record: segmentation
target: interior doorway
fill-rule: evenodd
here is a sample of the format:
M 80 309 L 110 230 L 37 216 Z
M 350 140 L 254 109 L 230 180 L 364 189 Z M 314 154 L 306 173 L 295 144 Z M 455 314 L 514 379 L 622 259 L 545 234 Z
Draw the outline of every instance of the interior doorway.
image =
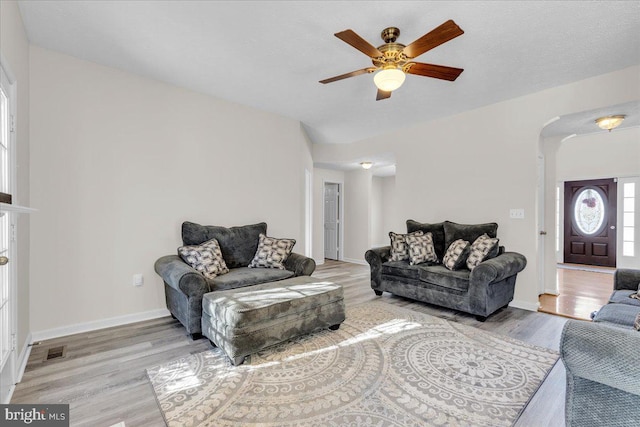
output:
M 325 259 L 339 260 L 341 257 L 341 249 L 340 245 L 341 237 L 341 197 L 341 184 L 325 182 L 324 185 L 324 255 Z

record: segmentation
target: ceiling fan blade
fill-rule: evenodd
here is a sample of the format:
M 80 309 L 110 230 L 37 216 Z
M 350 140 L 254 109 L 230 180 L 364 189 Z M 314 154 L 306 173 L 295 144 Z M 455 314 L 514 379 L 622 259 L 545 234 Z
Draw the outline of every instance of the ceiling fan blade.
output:
M 378 89 L 377 93 L 376 100 L 377 101 L 385 99 L 390 98 L 392 93 L 391 91 L 383 91 L 379 89 Z
M 375 71 L 377 69 L 373 67 L 369 67 L 367 68 L 366 68 L 347 73 L 330 78 L 319 81 L 320 83 L 325 84 L 352 77 L 367 73 L 371 73 Z
M 348 28 L 347 30 L 333 34 L 338 38 L 360 51 L 371 58 L 377 58 L 383 56 L 383 53 L 381 52 L 375 47 L 361 37 L 352 30 Z
M 456 80 L 463 71 L 463 69 L 439 65 L 412 62 L 405 65 L 402 70 L 406 73 L 452 81 Z
M 463 34 L 464 32 L 453 20 L 449 20 L 413 42 L 404 48 L 403 53 L 409 58 L 414 58 L 434 48 Z

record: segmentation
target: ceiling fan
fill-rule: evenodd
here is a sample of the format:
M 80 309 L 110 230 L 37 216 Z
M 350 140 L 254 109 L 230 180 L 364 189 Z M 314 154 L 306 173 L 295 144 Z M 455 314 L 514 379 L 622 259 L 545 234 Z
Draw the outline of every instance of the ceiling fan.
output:
M 378 89 L 376 100 L 386 99 L 390 97 L 392 91 L 400 87 L 405 80 L 406 74 L 410 74 L 454 81 L 462 73 L 463 69 L 439 65 L 415 62 L 411 60 L 434 48 L 465 33 L 453 20 L 449 20 L 406 46 L 395 42 L 401 31 L 395 27 L 390 27 L 383 30 L 381 36 L 385 43 L 376 48 L 350 29 L 334 34 L 340 39 L 370 57 L 374 66 L 365 68 L 319 81 L 324 84 L 364 74 L 377 72 L 373 79 Z

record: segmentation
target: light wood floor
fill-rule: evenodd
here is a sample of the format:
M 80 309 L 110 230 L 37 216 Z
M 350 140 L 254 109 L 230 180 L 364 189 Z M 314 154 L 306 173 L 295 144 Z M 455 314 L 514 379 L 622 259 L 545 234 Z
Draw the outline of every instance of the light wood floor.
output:
M 186 354 L 200 352 L 212 348 L 207 339 L 192 341 L 178 322 L 167 317 L 153 320 L 45 341 L 33 347 L 23 379 L 13 395 L 12 403 L 69 403 L 72 426 L 107 427 L 124 420 L 127 427 L 156 427 L 165 425 L 144 368 L 171 361 Z M 395 305 L 414 308 L 435 316 L 557 350 L 563 325 L 567 318 L 512 308 L 503 309 L 483 323 L 476 321 L 473 316 L 386 294 L 377 298 L 369 287 L 369 266 L 332 261 L 318 267 L 314 276 L 344 285 L 346 305 L 350 306 L 378 298 Z M 521 426 L 564 426 L 565 371 L 562 363 L 558 362 L 529 404 L 516 425 Z M 43 362 L 47 348 L 63 344 L 67 345 L 66 358 Z
M 540 296 L 540 307 L 539 311 L 588 321 L 592 312 L 597 310 L 607 303 L 613 290 L 613 269 L 601 268 L 602 272 L 562 268 L 557 268 L 557 275 L 559 295 L 544 294 Z

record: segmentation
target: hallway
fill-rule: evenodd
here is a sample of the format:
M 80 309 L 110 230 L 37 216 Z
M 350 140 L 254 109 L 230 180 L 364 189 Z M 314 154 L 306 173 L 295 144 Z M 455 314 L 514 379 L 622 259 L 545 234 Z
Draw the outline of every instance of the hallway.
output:
M 558 264 L 557 275 L 559 295 L 543 294 L 539 296 L 540 306 L 538 311 L 577 319 L 590 320 L 590 314 L 606 304 L 613 289 L 613 273 L 616 268 L 611 268 L 583 266 L 572 264 Z M 588 268 L 588 270 L 581 269 Z

